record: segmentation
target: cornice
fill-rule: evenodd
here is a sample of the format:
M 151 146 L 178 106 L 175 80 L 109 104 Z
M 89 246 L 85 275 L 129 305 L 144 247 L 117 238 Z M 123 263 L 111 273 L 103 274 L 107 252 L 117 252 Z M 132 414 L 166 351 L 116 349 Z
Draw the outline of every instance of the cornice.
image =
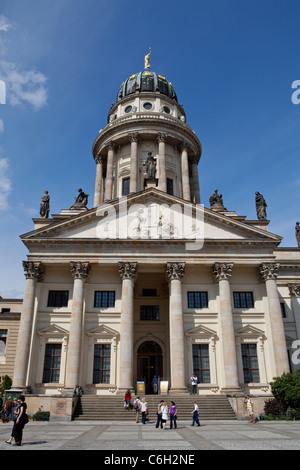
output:
M 148 115 L 144 113 L 137 113 L 135 118 L 126 116 L 122 116 L 106 126 L 95 140 L 92 148 L 92 152 L 95 159 L 97 154 L 108 151 L 105 147 L 106 142 L 112 140 L 116 143 L 120 140 L 124 139 L 129 133 L 138 132 L 141 139 L 143 139 L 143 131 L 151 132 L 150 126 L 155 126 L 152 132 L 155 137 L 161 132 L 168 133 L 168 136 L 179 143 L 185 139 L 192 144 L 191 149 L 192 153 L 194 153 L 196 157 L 200 158 L 202 151 L 201 143 L 200 142 L 196 135 L 188 125 L 171 116 L 165 117 L 162 118 L 160 113 L 152 113 Z

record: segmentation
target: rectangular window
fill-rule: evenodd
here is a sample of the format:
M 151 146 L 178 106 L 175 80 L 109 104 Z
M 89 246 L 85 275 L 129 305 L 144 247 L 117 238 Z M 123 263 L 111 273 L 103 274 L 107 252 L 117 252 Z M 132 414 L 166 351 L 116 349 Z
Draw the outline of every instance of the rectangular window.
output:
M 260 382 L 258 365 L 257 350 L 256 344 L 242 344 L 242 360 L 243 364 L 244 382 L 245 384 L 250 383 L 258 383 Z
M 67 307 L 68 303 L 69 291 L 49 291 L 48 298 L 48 302 L 47 306 L 50 307 Z
M 140 308 L 140 320 L 143 321 L 159 321 L 159 306 L 157 305 L 141 305 Z
M 62 345 L 60 344 L 46 344 L 45 353 L 44 369 L 43 378 L 43 383 L 58 383 L 60 374 L 61 357 L 61 353 Z
M 282 318 L 286 318 L 285 304 L 282 302 L 280 304 L 282 316 Z
M 5 356 L 6 352 L 7 333 L 7 330 L 5 329 L 0 329 L 0 356 Z
M 167 193 L 171 195 L 173 195 L 174 194 L 173 179 L 167 178 Z
M 234 303 L 234 307 L 237 308 L 253 308 L 254 306 L 253 293 L 251 292 L 235 292 L 233 293 Z
M 105 308 L 114 307 L 115 305 L 115 291 L 95 291 L 94 300 L 94 307 L 99 308 Z
M 96 344 L 94 348 L 94 358 L 93 381 L 94 384 L 100 383 L 105 384 L 110 384 L 110 374 L 111 352 L 111 344 Z
M 123 178 L 122 183 L 122 195 L 125 196 L 130 194 L 130 178 Z
M 195 374 L 198 379 L 198 383 L 210 383 L 210 376 L 209 353 L 209 344 L 192 344 L 193 360 L 193 370 Z
M 188 297 L 188 308 L 207 308 L 208 306 L 208 293 L 206 292 L 189 292 L 187 293 Z

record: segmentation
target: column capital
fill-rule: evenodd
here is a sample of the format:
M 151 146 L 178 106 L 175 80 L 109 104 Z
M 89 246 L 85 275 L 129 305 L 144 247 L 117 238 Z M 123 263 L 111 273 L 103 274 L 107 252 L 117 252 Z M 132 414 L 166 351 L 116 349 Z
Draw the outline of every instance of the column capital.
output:
M 102 163 L 103 165 L 104 161 L 105 163 L 106 157 L 102 155 L 97 154 L 99 155 L 96 155 L 95 160 L 96 164 L 100 164 Z
M 109 140 L 109 141 L 105 143 L 105 146 L 110 150 L 111 150 L 115 151 L 117 147 L 116 143 L 111 140 Z
M 279 263 L 262 263 L 259 267 L 259 271 L 264 281 L 269 280 L 276 280 L 278 276 L 278 272 L 280 265 Z
M 74 262 L 70 261 L 71 272 L 74 280 L 76 279 L 80 279 L 85 280 L 88 276 L 91 269 L 91 266 L 89 262 L 84 262 L 78 261 Z
M 159 142 L 163 142 L 164 144 L 167 140 L 168 136 L 166 133 L 160 132 L 159 132 L 157 136 L 157 141 Z
M 288 284 L 289 290 L 291 296 L 294 295 L 296 297 L 300 297 L 300 283 L 296 283 L 292 284 Z
M 187 141 L 182 141 L 178 146 L 178 147 L 181 152 L 185 150 L 187 151 L 191 146 Z
M 42 276 L 44 271 L 42 262 L 24 261 L 22 263 L 25 274 L 26 279 L 32 279 L 40 282 L 44 281 Z
M 233 263 L 215 263 L 213 267 L 213 273 L 218 281 L 223 280 L 228 280 L 231 275 L 232 275 Z
M 134 142 L 138 143 L 140 139 L 139 134 L 138 132 L 132 132 L 128 134 L 128 135 L 130 142 Z
M 127 279 L 135 280 L 137 272 L 137 268 L 138 264 L 137 262 L 118 262 L 119 272 L 122 280 Z
M 174 262 L 176 263 L 168 262 L 166 268 L 166 274 L 167 278 L 169 281 L 176 280 L 180 280 L 183 278 L 185 271 L 185 264 L 183 261 L 182 263 Z

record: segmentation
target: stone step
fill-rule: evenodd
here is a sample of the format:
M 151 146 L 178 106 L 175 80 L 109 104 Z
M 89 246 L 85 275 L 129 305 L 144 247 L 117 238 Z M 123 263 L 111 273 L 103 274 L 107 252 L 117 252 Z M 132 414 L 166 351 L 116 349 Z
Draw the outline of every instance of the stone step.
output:
M 158 403 L 163 399 L 168 405 L 171 399 L 176 403 L 178 410 L 178 419 L 185 420 L 190 420 L 192 416 L 191 414 L 193 407 L 193 401 L 196 400 L 199 407 L 199 418 L 203 420 L 214 419 L 228 419 L 232 420 L 237 419 L 228 399 L 222 396 L 201 396 L 189 395 L 171 396 L 147 395 L 145 398 L 148 404 L 149 416 L 150 421 L 156 420 L 156 412 Z M 134 409 L 129 411 L 125 409 L 123 405 L 124 401 L 123 397 L 119 396 L 99 396 L 83 395 L 78 401 L 73 418 L 75 420 L 106 420 L 135 421 L 136 414 Z M 132 403 L 135 397 L 133 395 Z

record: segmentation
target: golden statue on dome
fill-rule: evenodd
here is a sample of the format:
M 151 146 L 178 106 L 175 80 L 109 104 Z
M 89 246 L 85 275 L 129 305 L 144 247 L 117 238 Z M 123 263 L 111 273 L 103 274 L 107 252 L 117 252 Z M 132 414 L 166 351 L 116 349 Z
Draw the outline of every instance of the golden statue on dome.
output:
M 151 53 L 151 47 L 149 48 L 149 52 L 145 57 L 145 70 L 147 70 L 147 72 L 150 68 L 150 62 L 149 58 Z

